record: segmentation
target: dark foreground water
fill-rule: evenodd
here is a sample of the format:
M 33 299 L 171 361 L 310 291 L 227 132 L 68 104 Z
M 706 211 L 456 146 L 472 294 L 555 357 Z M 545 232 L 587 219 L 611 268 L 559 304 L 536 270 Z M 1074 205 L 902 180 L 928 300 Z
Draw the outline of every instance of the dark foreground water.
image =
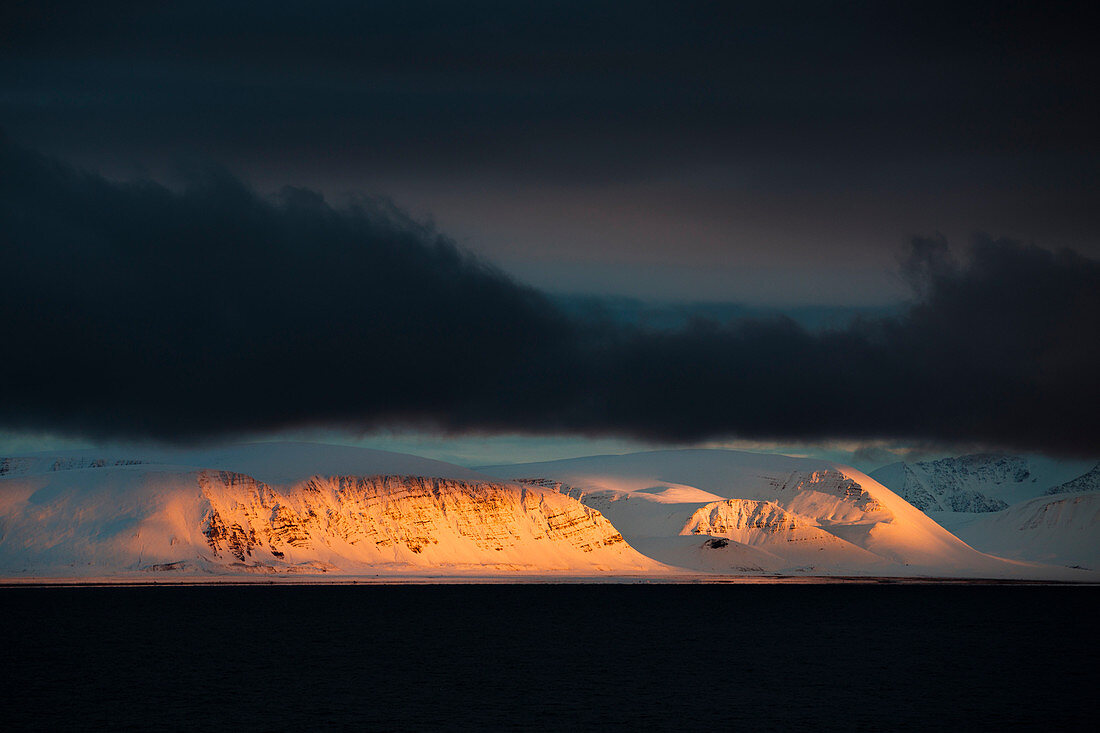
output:
M 525 729 L 840 730 L 1095 730 L 1100 589 L 1075 587 L 663 585 L 459 586 L 0 588 L 3 631 L 0 641 L 0 730 L 340 730 Z

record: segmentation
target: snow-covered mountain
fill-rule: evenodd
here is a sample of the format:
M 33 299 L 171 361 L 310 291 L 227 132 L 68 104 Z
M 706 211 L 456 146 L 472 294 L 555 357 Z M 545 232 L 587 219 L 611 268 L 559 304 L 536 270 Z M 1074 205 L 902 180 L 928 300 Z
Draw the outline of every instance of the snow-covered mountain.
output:
M 1058 493 L 1021 502 L 999 512 L 978 514 L 943 514 L 942 520 L 955 534 L 973 546 L 1004 557 L 1062 565 L 1100 569 L 1100 490 L 1077 493 Z
M 1100 463 L 1097 463 L 1090 471 L 1071 480 L 1047 489 L 1045 494 L 1050 495 L 1066 493 L 1074 493 L 1100 491 Z
M 98 576 L 122 573 L 200 573 L 473 574 L 659 574 L 668 570 L 630 547 L 607 519 L 574 499 L 546 488 L 503 483 L 461 467 L 406 455 L 344 447 L 301 444 L 259 444 L 215 451 L 78 452 L 10 458 L 0 461 L 0 576 Z
M 1095 500 L 1075 499 L 1067 505 L 1045 497 L 1100 491 L 1100 465 L 1092 461 L 1062 460 L 1031 456 L 991 455 L 969 455 L 915 463 L 895 463 L 872 472 L 872 476 L 927 513 L 931 518 L 978 550 L 1014 559 L 1070 566 L 1098 567 L 1097 554 L 1100 547 L 1100 526 L 1084 508 Z M 1069 514 L 1062 510 L 1067 507 L 1075 507 Z
M 1041 457 L 987 454 L 977 454 L 912 463 L 901 462 L 888 465 L 871 472 L 870 477 L 897 493 L 916 507 L 927 512 L 997 512 L 1019 502 L 1049 493 L 1057 493 L 1060 487 L 1095 469 L 1095 461 L 1055 460 Z M 1100 488 L 1100 472 L 1093 478 L 1094 488 Z
M 1003 576 L 1042 576 L 1048 572 L 1036 567 L 1010 562 L 977 552 L 888 488 L 853 468 L 818 460 L 720 450 L 676 450 L 504 466 L 484 467 L 482 471 L 530 485 L 550 487 L 575 498 L 609 518 L 633 547 L 663 563 L 708 572 L 741 572 L 752 571 L 827 574 Z

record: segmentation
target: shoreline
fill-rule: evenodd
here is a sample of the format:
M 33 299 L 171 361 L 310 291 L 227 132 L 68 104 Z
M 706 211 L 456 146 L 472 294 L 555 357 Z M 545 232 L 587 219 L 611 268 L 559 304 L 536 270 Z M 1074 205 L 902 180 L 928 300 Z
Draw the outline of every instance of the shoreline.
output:
M 101 577 L 95 578 L 36 577 L 23 579 L 0 578 L 0 589 L 19 588 L 132 588 L 168 587 L 323 586 L 427 586 L 450 585 L 878 585 L 1061 586 L 1083 587 L 1100 586 L 1099 580 L 1079 580 L 989 578 L 869 576 L 798 576 L 764 575 L 756 576 L 720 575 L 629 576 L 346 576 L 338 578 L 259 578 L 227 577 L 207 578 L 195 577 L 158 579 Z

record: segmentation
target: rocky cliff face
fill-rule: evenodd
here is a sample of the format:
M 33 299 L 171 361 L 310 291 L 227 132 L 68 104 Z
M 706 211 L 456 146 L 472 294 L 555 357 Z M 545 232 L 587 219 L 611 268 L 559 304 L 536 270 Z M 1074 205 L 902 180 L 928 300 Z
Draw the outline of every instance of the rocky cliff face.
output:
M 582 554 L 624 545 L 622 537 L 601 514 L 557 494 L 530 488 L 435 478 L 389 476 L 312 478 L 290 492 L 279 491 L 248 476 L 227 472 L 204 472 L 198 475 L 205 509 L 201 529 L 214 556 L 231 555 L 241 561 L 254 557 L 284 560 L 305 551 L 342 544 L 358 549 L 357 555 L 377 555 L 388 561 L 463 544 L 466 550 L 490 554 L 515 549 L 528 540 L 561 545 Z
M 737 499 L 732 499 L 705 505 L 692 514 L 681 534 L 702 534 L 716 536 L 725 536 L 748 531 L 757 531 L 770 534 L 791 532 L 801 527 L 798 518 L 771 502 Z
M 504 483 L 412 476 L 317 476 L 285 486 L 267 484 L 239 471 L 192 471 L 136 465 L 113 467 L 106 464 L 77 470 L 48 471 L 0 480 L 0 572 L 91 575 L 117 571 L 249 573 L 318 572 L 357 574 L 437 572 L 448 574 L 661 572 L 661 565 L 637 553 L 602 514 L 550 489 Z

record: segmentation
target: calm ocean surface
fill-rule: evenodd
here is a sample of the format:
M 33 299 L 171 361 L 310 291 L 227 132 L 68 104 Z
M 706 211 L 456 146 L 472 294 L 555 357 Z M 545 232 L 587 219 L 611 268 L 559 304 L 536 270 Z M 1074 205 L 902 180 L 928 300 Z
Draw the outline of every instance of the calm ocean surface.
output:
M 0 639 L 0 730 L 144 730 L 251 731 L 495 729 L 870 730 L 1096 730 L 1100 588 L 1011 586 L 541 585 L 449 585 L 445 586 L 311 586 L 84 588 L 0 588 L 3 633 Z

